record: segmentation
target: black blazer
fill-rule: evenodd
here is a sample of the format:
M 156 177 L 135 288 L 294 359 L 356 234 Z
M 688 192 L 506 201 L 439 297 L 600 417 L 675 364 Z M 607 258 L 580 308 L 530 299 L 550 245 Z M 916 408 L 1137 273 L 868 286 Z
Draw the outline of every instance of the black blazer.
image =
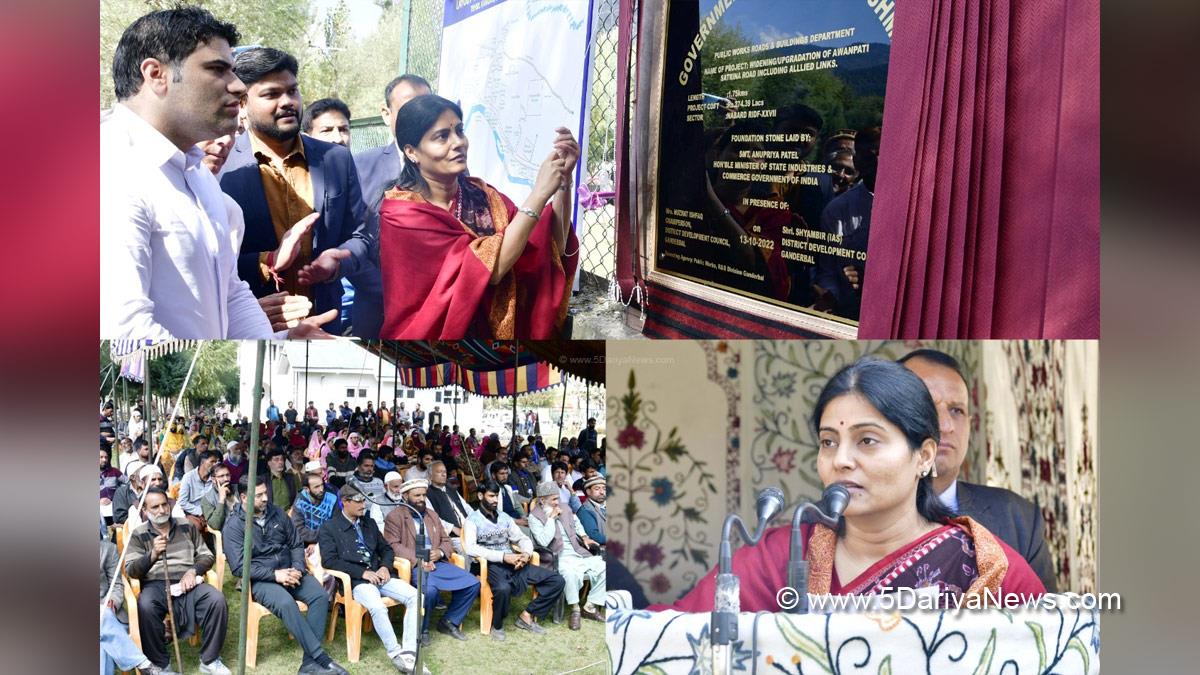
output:
M 341 248 L 351 251 L 351 257 L 341 262 L 339 276 L 353 275 L 378 261 L 378 217 L 366 209 L 351 154 L 345 147 L 301 135 L 313 190 L 314 210 L 322 214 L 313 228 L 313 259 L 329 248 Z M 248 132 L 239 136 L 218 176 L 222 190 L 241 206 L 246 225 L 238 262 L 238 276 L 248 283 L 252 292 L 259 298 L 274 292 L 273 286 L 260 278 L 258 253 L 275 249 L 279 245 Z M 342 288 L 340 279 L 336 278 L 313 286 L 314 315 L 340 307 Z M 333 334 L 340 334 L 340 319 L 335 319 L 323 328 Z
M 1007 489 L 973 484 L 959 481 L 957 487 L 959 514 L 969 516 L 978 522 L 1024 557 L 1049 592 L 1057 592 L 1053 558 L 1044 535 L 1044 525 L 1039 509 L 1035 504 Z
M 320 527 L 318 538 L 323 567 L 347 573 L 352 581 L 352 587 L 367 582 L 362 579 L 363 572 L 377 570 L 382 567 L 392 568 L 394 559 L 393 549 L 384 539 L 373 519 L 365 515 L 359 519 L 365 545 L 370 552 L 370 566 L 364 564 L 358 553 L 357 537 L 353 526 L 342 512 L 335 514 Z

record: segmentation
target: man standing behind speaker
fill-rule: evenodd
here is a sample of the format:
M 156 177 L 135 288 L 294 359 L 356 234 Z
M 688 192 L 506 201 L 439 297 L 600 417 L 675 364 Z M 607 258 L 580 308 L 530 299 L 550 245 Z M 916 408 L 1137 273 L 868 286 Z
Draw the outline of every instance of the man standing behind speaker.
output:
M 394 136 L 396 115 L 404 104 L 415 97 L 432 93 L 429 83 L 418 75 L 404 74 L 393 79 L 385 89 L 385 103 L 380 114 L 388 128 L 387 142 L 382 146 L 358 153 L 354 158 L 364 202 L 370 214 L 377 217 L 384 193 L 390 184 L 399 178 L 401 167 L 401 155 L 395 145 Z M 355 293 L 351 324 L 356 338 L 378 339 L 383 318 L 382 283 L 377 249 L 370 264 L 362 270 L 350 276 Z
M 919 349 L 898 360 L 925 383 L 938 410 L 941 435 L 935 464 L 937 469 L 932 485 L 943 503 L 961 515 L 970 516 L 1022 555 L 1050 593 L 1057 591 L 1052 557 L 1044 536 L 1043 520 L 1037 505 L 1007 489 L 973 484 L 958 479 L 970 436 L 969 387 L 959 362 L 952 356 L 933 349 Z

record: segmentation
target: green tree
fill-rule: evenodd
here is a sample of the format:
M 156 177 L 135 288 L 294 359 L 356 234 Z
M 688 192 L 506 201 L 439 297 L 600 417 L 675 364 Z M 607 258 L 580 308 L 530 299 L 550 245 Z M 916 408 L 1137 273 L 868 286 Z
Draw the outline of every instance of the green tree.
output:
M 295 55 L 302 65 L 312 58 L 313 48 L 309 47 L 308 33 L 312 24 L 314 12 L 311 7 L 311 0 L 257 0 L 251 3 L 240 0 L 191 0 L 191 3 L 205 8 L 218 18 L 236 25 L 241 35 L 241 44 L 269 46 L 281 49 Z M 176 0 L 100 0 L 100 108 L 109 108 L 115 101 L 112 76 L 112 57 L 121 35 L 134 20 L 150 12 L 173 7 L 179 4 Z
M 213 406 L 223 397 L 228 401 L 236 400 L 238 388 L 237 342 L 233 341 L 213 341 L 204 343 L 185 396 L 193 406 Z M 189 363 L 194 354 L 189 350 L 186 354 Z

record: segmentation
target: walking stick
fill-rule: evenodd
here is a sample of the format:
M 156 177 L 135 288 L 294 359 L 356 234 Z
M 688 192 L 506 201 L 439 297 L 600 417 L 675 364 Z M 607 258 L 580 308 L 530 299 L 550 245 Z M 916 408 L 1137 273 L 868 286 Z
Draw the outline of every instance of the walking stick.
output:
M 164 550 L 163 565 L 163 572 L 167 598 L 168 610 L 170 621 L 172 642 L 174 649 L 176 661 L 179 667 L 179 672 L 184 674 L 184 669 L 179 646 L 178 637 L 176 633 L 176 625 L 173 610 L 173 599 L 171 595 L 170 584 L 167 567 L 166 552 Z

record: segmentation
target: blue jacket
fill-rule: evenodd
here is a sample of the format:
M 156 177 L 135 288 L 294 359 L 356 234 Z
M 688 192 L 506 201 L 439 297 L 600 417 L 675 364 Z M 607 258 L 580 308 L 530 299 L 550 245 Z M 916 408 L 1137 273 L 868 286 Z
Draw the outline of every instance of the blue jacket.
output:
M 365 207 L 350 151 L 343 147 L 301 135 L 312 183 L 314 209 L 321 214 L 313 228 L 313 258 L 329 248 L 341 248 L 351 252 L 351 257 L 341 262 L 339 273 L 343 276 L 354 275 L 378 261 L 378 220 Z M 223 191 L 234 199 L 244 211 L 245 231 L 238 262 L 238 275 L 248 283 L 257 298 L 274 293 L 274 286 L 262 280 L 258 265 L 259 254 L 276 249 L 279 243 L 268 207 L 256 158 L 247 133 L 238 137 L 218 177 Z M 314 315 L 340 308 L 342 289 L 340 279 L 332 279 L 314 286 Z M 328 333 L 340 334 L 340 320 L 336 319 L 323 327 Z

